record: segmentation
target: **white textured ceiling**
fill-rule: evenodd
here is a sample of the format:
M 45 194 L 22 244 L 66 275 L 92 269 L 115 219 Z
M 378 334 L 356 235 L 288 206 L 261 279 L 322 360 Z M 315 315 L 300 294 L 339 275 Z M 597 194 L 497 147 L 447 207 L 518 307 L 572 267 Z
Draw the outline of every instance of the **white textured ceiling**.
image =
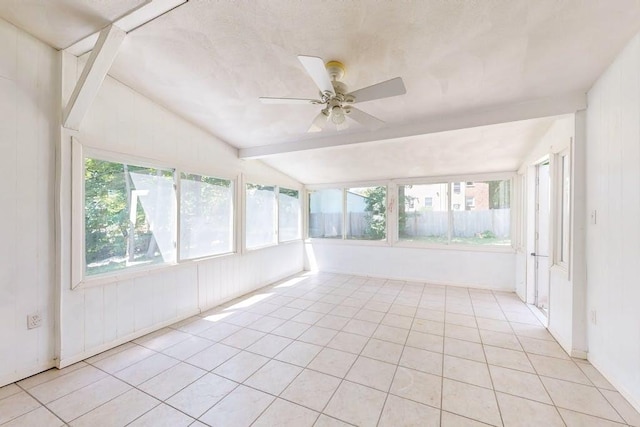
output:
M 58 49 L 66 48 L 81 39 L 96 32 L 125 14 L 148 2 L 148 0 L 0 0 L 0 17 L 23 29 L 41 40 Z
M 586 92 L 631 37 L 640 29 L 640 0 L 418 0 L 414 1 L 338 0 L 257 0 L 253 1 L 192 0 L 128 34 L 109 73 L 117 79 L 238 148 L 278 145 L 315 138 L 305 132 L 320 107 L 308 105 L 262 105 L 257 97 L 316 97 L 317 89 L 296 58 L 299 53 L 343 62 L 348 69 L 343 80 L 353 90 L 398 76 L 404 79 L 407 95 L 360 104 L 359 108 L 388 122 L 379 134 L 355 125 L 334 140 L 351 135 L 369 143 L 272 156 L 264 161 L 306 183 L 347 181 L 410 176 L 515 170 L 545 121 L 524 121 L 510 127 L 486 127 L 407 138 L 378 140 L 407 134 L 399 131 L 450 117 L 466 117 L 475 113 L 563 95 Z M 0 16 L 58 48 L 71 44 L 147 1 L 139 0 L 0 0 Z
M 562 116 L 530 120 L 389 140 L 294 152 L 267 157 L 263 161 L 275 168 L 306 184 L 316 184 L 380 180 L 397 178 L 424 177 L 510 171 L 516 171 L 535 142 L 546 132 L 555 120 L 563 120 Z

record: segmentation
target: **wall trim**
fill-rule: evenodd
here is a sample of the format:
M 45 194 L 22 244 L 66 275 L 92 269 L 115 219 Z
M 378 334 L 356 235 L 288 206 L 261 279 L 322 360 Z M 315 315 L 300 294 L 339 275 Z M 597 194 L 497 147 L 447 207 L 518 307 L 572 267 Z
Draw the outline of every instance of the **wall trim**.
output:
M 37 366 L 22 370 L 0 377 L 0 387 L 19 381 L 38 374 L 45 371 L 50 369 L 56 367 L 54 359 L 51 361 Z

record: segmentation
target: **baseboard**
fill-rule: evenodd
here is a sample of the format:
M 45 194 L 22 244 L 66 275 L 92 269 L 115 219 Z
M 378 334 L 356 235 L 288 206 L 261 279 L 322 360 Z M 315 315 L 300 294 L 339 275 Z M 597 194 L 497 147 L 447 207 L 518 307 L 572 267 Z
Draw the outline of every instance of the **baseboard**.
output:
M 16 382 L 55 367 L 55 361 L 52 361 L 39 365 L 35 367 L 23 370 L 0 377 L 0 387 Z
M 640 413 L 640 396 L 633 396 L 633 394 L 605 369 L 603 369 L 602 365 L 598 362 L 597 357 L 595 360 L 592 356 L 590 352 L 588 355 L 589 356 L 587 360 L 601 373 L 610 384 L 614 386 L 619 393 L 634 407 L 634 409 Z
M 200 313 L 199 308 L 177 317 L 134 332 L 125 336 L 85 351 L 81 353 L 63 359 L 61 358 L 56 365 L 58 369 L 61 369 L 118 346 L 126 343 L 158 330 L 176 323 Z
M 573 349 L 570 354 L 571 357 L 574 358 L 586 360 L 588 359 L 588 352 L 583 350 L 581 350 Z
M 340 274 L 361 277 L 375 278 L 420 283 L 425 283 L 433 285 L 442 286 L 462 287 L 467 288 L 487 290 L 502 292 L 516 293 L 515 285 L 513 288 L 494 287 L 475 283 L 438 282 L 438 281 L 416 279 L 415 277 L 408 277 L 372 274 L 365 274 L 346 271 L 323 269 L 316 272 L 325 273 Z M 308 272 L 313 270 L 304 270 Z

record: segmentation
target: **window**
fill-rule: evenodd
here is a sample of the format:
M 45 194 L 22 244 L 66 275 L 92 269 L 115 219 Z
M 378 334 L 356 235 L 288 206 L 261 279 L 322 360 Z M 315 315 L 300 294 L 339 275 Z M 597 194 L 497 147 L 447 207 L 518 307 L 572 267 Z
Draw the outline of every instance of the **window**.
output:
M 510 180 L 496 180 L 498 181 L 466 182 L 462 187 L 460 182 L 413 185 L 399 185 L 398 190 L 398 240 L 409 241 L 439 244 L 493 245 L 510 245 L 511 217 L 510 205 L 511 189 Z M 412 201 L 425 199 L 425 206 L 414 208 Z M 449 186 L 452 190 L 451 199 L 447 198 Z
M 298 239 L 300 238 L 300 206 L 299 191 L 283 188 L 279 188 L 279 195 L 278 202 L 279 212 L 278 216 L 279 220 L 279 241 L 288 241 Z
M 467 183 L 465 190 L 465 210 L 454 210 L 452 214 L 451 237 L 451 243 L 457 243 L 473 245 L 507 245 L 511 244 L 510 235 L 511 225 L 510 221 L 511 215 L 510 203 L 511 187 L 509 179 L 508 180 L 490 181 Z
M 246 248 L 251 249 L 274 244 L 277 244 L 276 223 L 276 210 L 277 208 L 275 187 L 250 184 L 246 184 Z
M 174 171 L 170 169 L 153 168 L 107 161 L 91 158 L 84 158 L 84 193 L 85 275 L 90 276 L 145 265 L 171 262 L 175 261 L 176 209 L 176 197 L 174 185 Z
M 342 238 L 343 218 L 343 201 L 342 190 L 338 189 L 324 189 L 310 192 L 309 197 L 309 237 L 316 238 Z
M 232 252 L 233 248 L 233 181 L 201 175 L 181 173 L 180 180 L 180 259 L 190 259 Z
M 438 184 L 414 185 L 399 185 L 398 190 L 398 223 L 399 239 L 406 241 L 418 241 L 432 243 L 448 243 L 448 213 L 446 196 L 448 184 L 443 182 Z M 429 197 L 432 201 L 430 209 L 414 209 L 412 204 L 413 200 Z
M 346 239 L 372 240 L 381 240 L 386 239 L 386 187 L 382 186 L 370 187 L 352 188 L 346 189 L 347 216 Z
M 561 180 L 560 185 L 560 195 L 561 199 L 559 204 L 560 214 L 558 217 L 558 251 L 557 260 L 560 265 L 565 265 L 569 262 L 570 242 L 570 195 L 571 175 L 569 154 L 565 153 L 560 156 L 560 171 L 559 175 Z

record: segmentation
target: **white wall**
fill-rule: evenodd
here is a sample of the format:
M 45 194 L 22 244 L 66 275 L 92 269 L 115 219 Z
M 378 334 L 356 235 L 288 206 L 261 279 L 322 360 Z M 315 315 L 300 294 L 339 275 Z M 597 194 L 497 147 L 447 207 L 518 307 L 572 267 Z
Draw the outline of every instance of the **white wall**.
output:
M 0 306 L 0 386 L 52 366 L 54 355 L 54 279 L 53 266 L 54 226 L 53 222 L 54 202 L 53 192 L 54 156 L 57 112 L 58 62 L 55 50 L 38 41 L 0 18 L 0 180 L 3 184 L 0 193 Z M 43 321 L 41 328 L 27 330 L 26 315 L 40 311 Z
M 62 129 L 60 141 L 61 187 L 60 243 L 61 261 L 60 366 L 67 365 L 208 308 L 300 271 L 304 268 L 302 242 L 295 242 L 250 252 L 177 265 L 99 284 L 83 284 L 71 290 L 71 269 L 78 259 L 72 259 L 71 254 L 77 243 L 72 234 L 72 216 L 71 135 L 84 146 L 138 157 L 164 165 L 179 167 L 185 171 L 225 177 L 243 177 L 248 182 L 282 185 L 288 188 L 301 188 L 301 184 L 257 161 L 238 160 L 236 150 L 111 78 L 107 77 L 77 133 Z M 64 77 L 63 96 L 68 96 L 82 68 L 74 56 L 63 54 Z
M 317 269 L 321 271 L 424 282 L 438 284 L 464 286 L 510 291 L 514 291 L 515 263 L 515 253 L 509 252 L 470 251 L 452 249 L 437 249 L 394 247 L 328 240 L 305 243 L 305 260 L 307 269 Z
M 587 308 L 596 316 L 588 324 L 589 359 L 640 411 L 640 281 L 638 273 L 638 264 L 640 257 L 640 35 L 634 37 L 609 68 L 599 79 L 588 94 L 586 163 L 587 167 L 587 219 L 592 211 L 596 211 L 596 223 L 587 224 L 586 252 L 588 281 Z
M 568 353 L 576 357 L 585 357 L 586 353 L 585 299 L 586 285 L 584 255 L 584 136 L 584 113 L 580 112 L 575 115 L 560 118 L 543 134 L 527 156 L 519 170 L 520 176 L 525 176 L 525 241 L 517 256 L 519 265 L 517 283 L 526 285 L 526 291 L 518 293 L 529 303 L 534 303 L 535 278 L 534 266 L 534 258 L 528 254 L 535 251 L 535 164 L 541 159 L 549 155 L 551 162 L 551 206 L 549 267 L 549 306 L 548 329 Z M 571 161 L 571 251 L 568 266 L 560 266 L 555 260 L 555 249 L 558 236 L 556 226 L 558 211 L 557 198 L 559 189 L 554 155 L 569 149 Z

